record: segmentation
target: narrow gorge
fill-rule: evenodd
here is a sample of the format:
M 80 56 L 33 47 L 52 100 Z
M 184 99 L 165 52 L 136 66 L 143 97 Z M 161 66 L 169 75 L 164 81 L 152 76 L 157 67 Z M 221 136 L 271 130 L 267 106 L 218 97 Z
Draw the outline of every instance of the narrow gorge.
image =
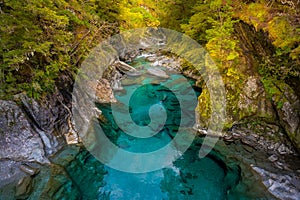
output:
M 20 61 L 16 50 L 14 59 L 8 53 L 19 46 L 5 41 L 12 33 L 6 32 L 1 33 L 7 46 L 3 48 L 0 62 L 5 79 L 1 79 L 0 108 L 0 200 L 27 199 L 31 200 L 70 199 L 125 199 L 295 199 L 300 199 L 300 132 L 299 25 L 299 1 L 256 1 L 238 2 L 194 0 L 190 2 L 119 1 L 115 5 L 110 1 L 86 4 L 58 1 L 48 6 L 57 13 L 53 19 L 43 16 L 40 9 L 48 7 L 43 4 L 32 3 L 36 9 L 31 16 L 37 15 L 38 23 L 47 24 L 42 28 L 50 44 L 42 44 L 33 51 L 34 43 L 24 36 L 23 48 L 29 48 L 33 53 L 26 52 L 27 60 Z M 13 15 L 30 20 L 29 14 L 16 13 L 17 9 L 30 9 L 21 3 L 11 4 L 5 1 L 0 3 L 1 14 Z M 8 19 L 5 31 L 18 31 L 13 26 Z M 40 33 L 33 25 L 29 31 Z M 112 5 L 115 10 L 103 9 Z M 69 30 L 68 34 L 57 30 Z M 74 33 L 74 40 L 68 37 Z

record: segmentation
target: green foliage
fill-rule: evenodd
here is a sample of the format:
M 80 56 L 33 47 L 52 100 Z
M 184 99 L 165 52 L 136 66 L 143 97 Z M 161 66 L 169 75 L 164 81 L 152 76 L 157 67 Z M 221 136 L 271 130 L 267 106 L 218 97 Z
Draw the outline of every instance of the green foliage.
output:
M 124 29 L 128 29 L 144 27 L 157 27 L 160 23 L 157 17 L 155 10 L 155 6 L 154 1 L 150 0 L 122 0 L 119 5 L 120 13 L 119 17 L 121 22 L 121 28 Z
M 214 61 L 220 64 L 227 61 L 234 61 L 239 55 L 237 49 L 237 41 L 232 38 L 232 34 L 234 30 L 234 24 L 238 21 L 233 19 L 232 7 L 227 4 L 223 4 L 223 2 L 219 0 L 213 0 L 211 1 L 199 1 L 196 5 L 193 10 L 193 14 L 190 19 L 188 23 L 181 26 L 185 33 L 196 40 L 204 46 L 206 43 L 206 47 Z
M 282 1 L 257 1 L 259 2 L 246 3 L 242 4 L 241 9 L 235 8 L 235 15 L 244 21 L 255 26 L 256 30 L 262 29 L 268 33 L 271 40 L 276 49 L 275 55 L 269 55 L 265 58 L 264 62 L 260 64 L 259 71 L 260 74 L 265 77 L 273 77 L 277 79 L 286 79 L 291 76 L 296 77 L 300 77 L 300 50 L 299 46 L 300 42 L 300 25 L 295 16 L 299 15 L 299 6 L 293 6 L 286 2 L 283 5 Z
M 268 30 L 273 40 L 273 44 L 277 47 L 282 48 L 293 48 L 297 42 L 299 45 L 300 39 L 300 32 L 294 29 L 294 27 L 288 22 L 288 18 L 284 17 L 274 17 L 269 23 Z
M 300 29 L 292 25 L 287 17 L 274 17 L 269 23 L 268 30 L 272 39 L 273 39 L 273 43 L 277 48 L 275 56 L 279 62 L 274 66 L 278 68 L 277 70 L 280 77 L 285 78 L 289 76 L 300 77 L 300 46 L 299 48 L 300 40 Z M 274 67 L 270 70 L 274 71 Z M 298 23 L 298 27 L 300 26 Z
M 265 3 L 261 2 L 253 2 L 249 4 L 242 4 L 243 9 L 240 10 L 242 11 L 237 11 L 237 15 L 238 15 L 240 19 L 250 24 L 253 24 L 256 29 L 258 29 L 264 26 L 264 24 L 269 16 L 269 8 Z
M 160 23 L 160 26 L 182 32 L 181 24 L 187 24 L 190 19 L 191 16 L 195 13 L 194 9 L 195 5 L 199 0 L 165 0 L 163 1 L 155 1 L 156 3 L 157 11 L 156 11 L 158 15 Z
M 223 1 L 217 0 L 210 1 L 199 1 L 194 11 L 195 11 L 188 24 L 182 25 L 183 30 L 189 35 L 205 46 L 210 56 L 217 66 L 225 84 L 226 91 L 227 107 L 226 111 L 229 117 L 226 121 L 226 128 L 231 127 L 233 122 L 239 118 L 239 111 L 237 107 L 240 94 L 245 78 L 244 75 L 239 68 L 240 62 L 240 50 L 238 46 L 238 41 L 234 36 L 234 24 L 239 21 L 233 18 L 233 7 L 229 4 L 224 4 Z M 209 93 L 205 85 L 199 98 L 199 108 L 202 121 L 209 120 L 211 114 L 211 110 Z M 205 65 L 208 72 L 213 67 L 208 61 Z
M 280 92 L 278 89 L 278 88 L 275 87 L 274 82 L 278 81 L 277 80 L 269 78 L 262 78 L 262 82 L 264 86 L 266 91 L 269 98 L 271 98 L 276 95 L 281 93 Z
M 12 95 L 25 91 L 30 96 L 37 97 L 53 90 L 55 81 L 62 71 L 76 72 L 78 67 L 89 51 L 93 47 L 105 38 L 121 30 L 149 26 L 159 26 L 181 31 L 190 36 L 205 47 L 218 66 L 225 83 L 230 82 L 243 83 L 244 78 L 239 67 L 245 65 L 238 41 L 234 36 L 234 25 L 240 19 L 255 26 L 257 30 L 262 29 L 268 32 L 273 43 L 276 47 L 276 53 L 259 66 L 259 72 L 265 77 L 274 77 L 278 79 L 284 79 L 289 76 L 300 77 L 300 46 L 300 25 L 292 18 L 299 13 L 299 8 L 284 5 L 279 1 L 251 1 L 244 2 L 216 0 L 168 0 L 164 1 L 150 0 L 89 0 L 85 1 L 77 0 L 30 0 L 26 1 L 12 0 L 3 0 L 0 4 L 1 8 L 0 47 L 0 98 L 8 98 Z M 235 93 L 241 88 L 231 88 Z
M 172 17 L 167 25 L 175 28 L 175 30 L 181 30 L 204 46 L 218 67 L 226 87 L 227 109 L 228 119 L 226 119 L 227 127 L 229 127 L 236 121 L 238 121 L 257 112 L 257 108 L 249 106 L 248 108 L 239 108 L 239 101 L 248 75 L 256 75 L 257 71 L 262 75 L 264 86 L 269 98 L 274 102 L 278 109 L 282 108 L 286 100 L 282 94 L 288 86 L 283 82 L 292 77 L 300 78 L 300 26 L 297 17 L 300 11 L 298 6 L 285 5 L 280 1 L 233 1 L 211 0 L 206 1 L 198 0 L 194 5 L 188 18 L 180 17 L 174 13 L 175 20 Z M 205 123 L 210 117 L 210 98 L 207 89 L 204 84 L 202 93 L 199 99 L 198 110 L 200 115 L 201 123 Z M 260 42 L 256 45 L 255 41 L 247 40 L 252 34 L 256 34 L 256 32 L 249 32 L 251 28 L 245 32 L 242 32 L 240 38 L 246 38 L 239 41 L 235 31 L 235 22 L 241 20 L 255 27 L 257 35 L 261 35 Z M 272 42 L 276 51 L 272 56 L 273 48 L 264 50 L 264 42 L 269 43 L 268 39 Z M 206 65 L 207 71 L 212 66 Z M 191 68 L 187 65 L 185 69 L 189 70 Z M 180 29 L 176 24 L 181 23 Z M 267 32 L 269 37 L 265 34 L 262 32 Z M 173 8 L 176 13 L 176 9 L 175 5 Z M 255 47 L 259 53 L 251 52 L 256 51 Z M 257 67 L 256 61 L 260 62 Z
M 193 38 L 201 44 L 203 45 L 207 43 L 208 40 L 206 36 L 206 31 L 211 28 L 212 25 L 210 20 L 213 16 L 214 14 L 215 13 L 211 12 L 209 4 L 204 2 L 198 2 L 198 3 L 193 9 L 193 14 L 189 20 L 187 24 L 182 24 L 181 27 L 185 34 L 186 34 Z
M 0 29 L 1 44 L 0 70 L 1 74 L 0 78 L 0 98 L 10 98 L 11 95 L 25 91 L 29 96 L 37 98 L 45 93 L 51 92 L 54 87 L 55 80 L 63 70 L 75 71 L 83 57 L 87 54 L 89 49 L 99 42 L 99 39 L 106 37 L 115 31 L 114 25 L 109 24 L 105 21 L 117 21 L 116 16 L 117 8 L 115 4 L 111 5 L 111 1 L 91 0 L 85 3 L 81 1 L 49 0 L 30 0 L 32 1 L 5 0 L 0 3 L 2 12 L 0 19 L 2 25 Z
M 264 77 L 272 78 L 280 80 L 286 80 L 290 78 L 291 77 L 295 77 L 300 78 L 300 66 L 297 62 L 296 58 L 300 59 L 296 52 L 297 48 L 292 51 L 290 47 L 285 47 L 283 48 L 276 48 L 276 52 L 272 55 L 259 64 L 258 71 L 261 76 Z M 294 51 L 295 53 L 296 59 L 293 59 L 291 55 L 293 55 Z
M 286 90 L 291 90 L 288 85 L 285 84 L 282 80 L 278 80 L 273 78 L 267 78 L 265 77 L 261 79 L 261 80 L 263 84 L 268 98 L 272 101 L 273 101 L 276 106 L 277 109 L 281 109 L 283 106 L 284 102 L 288 102 L 288 101 L 284 95 L 283 92 Z

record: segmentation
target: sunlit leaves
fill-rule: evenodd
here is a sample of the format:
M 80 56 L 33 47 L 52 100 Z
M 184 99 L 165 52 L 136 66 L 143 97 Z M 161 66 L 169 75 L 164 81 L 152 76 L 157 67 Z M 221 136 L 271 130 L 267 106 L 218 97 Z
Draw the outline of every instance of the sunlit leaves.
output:
M 139 28 L 144 27 L 157 27 L 160 23 L 153 10 L 153 5 L 151 1 L 135 0 L 122 0 L 119 5 L 120 13 L 119 17 L 122 23 L 121 25 L 123 29 Z
M 300 42 L 300 31 L 295 30 L 293 26 L 289 23 L 287 18 L 283 17 L 276 17 L 271 21 L 270 20 L 269 25 L 268 30 L 273 40 L 273 43 L 275 46 L 283 48 L 284 47 L 293 47 L 293 46 L 296 42 Z

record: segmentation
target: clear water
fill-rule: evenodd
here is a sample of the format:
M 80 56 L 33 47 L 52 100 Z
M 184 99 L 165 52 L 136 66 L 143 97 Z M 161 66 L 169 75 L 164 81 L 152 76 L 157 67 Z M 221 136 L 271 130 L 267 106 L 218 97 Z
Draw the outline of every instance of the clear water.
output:
M 238 166 L 233 170 L 226 166 L 214 151 L 208 156 L 202 159 L 197 158 L 201 143 L 194 142 L 190 148 L 177 160 L 167 167 L 152 172 L 144 173 L 128 173 L 116 170 L 106 166 L 102 166 L 105 171 L 101 186 L 95 194 L 97 199 L 127 200 L 136 199 L 220 199 L 225 199 L 229 189 L 237 183 L 239 179 L 239 171 Z M 145 126 L 151 123 L 149 112 L 150 107 L 155 104 L 159 105 L 158 109 L 164 109 L 167 117 L 166 121 L 155 135 L 149 138 L 137 138 L 131 135 L 126 134 L 127 131 L 135 132 L 135 130 L 124 126 L 132 126 L 126 121 L 126 113 L 117 113 L 118 117 L 125 120 L 116 122 L 110 105 L 98 105 L 109 123 L 101 123 L 102 128 L 108 137 L 117 145 L 121 148 L 131 152 L 143 153 L 155 151 L 163 147 L 169 143 L 176 134 L 179 126 L 191 127 L 195 124 L 194 113 L 196 105 L 191 99 L 190 95 L 200 95 L 193 90 L 193 94 L 182 95 L 187 106 L 184 111 L 188 117 L 182 120 L 181 116 L 183 111 L 180 108 L 179 101 L 173 91 L 187 92 L 182 75 L 168 72 L 170 78 L 166 80 L 161 79 L 148 75 L 137 78 L 132 78 L 131 83 L 124 87 L 126 92 L 121 92 L 114 94 L 119 102 L 118 106 L 129 105 L 130 117 L 134 123 L 141 126 Z M 146 70 L 150 63 L 146 62 L 144 58 L 140 58 L 131 64 L 142 70 Z M 122 165 L 123 158 L 116 153 L 113 161 L 117 161 Z M 125 84 L 129 80 L 124 80 Z M 117 126 L 121 124 L 122 128 Z M 135 80 L 136 84 L 132 84 Z

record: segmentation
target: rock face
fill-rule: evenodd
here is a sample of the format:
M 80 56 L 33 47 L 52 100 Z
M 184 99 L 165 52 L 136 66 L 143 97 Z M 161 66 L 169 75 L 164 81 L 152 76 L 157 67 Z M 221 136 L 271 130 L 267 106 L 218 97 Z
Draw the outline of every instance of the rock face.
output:
M 273 173 L 264 169 L 251 165 L 251 166 L 262 178 L 263 184 L 267 187 L 269 192 L 270 192 L 276 197 L 280 199 L 285 199 L 296 200 L 300 199 L 300 177 L 294 174 L 282 174 L 278 171 L 275 173 Z
M 23 94 L 16 95 L 14 101 L 10 101 L 0 100 L 0 185 L 1 189 L 4 185 L 7 191 L 0 192 L 1 198 L 8 199 L 13 199 L 11 192 L 15 191 L 15 186 L 17 185 L 18 198 L 22 199 L 26 197 L 30 191 L 31 183 L 30 178 L 23 179 L 23 177 L 31 177 L 37 174 L 41 165 L 46 165 L 50 163 L 48 158 L 55 153 L 66 144 L 65 134 L 72 133 L 70 106 L 70 94 L 72 81 L 69 76 L 62 75 L 58 81 L 56 91 L 52 94 L 38 101 L 30 98 Z M 34 167 L 31 165 L 37 165 Z
M 20 95 L 20 99 L 22 103 L 21 107 L 26 115 L 28 120 L 32 126 L 34 131 L 39 134 L 44 146 L 45 154 L 50 155 L 54 153 L 64 144 L 65 140 L 59 135 L 58 130 L 54 130 L 57 128 L 56 122 L 57 123 L 61 117 L 64 117 L 63 114 L 67 115 L 68 114 L 65 107 L 62 105 L 63 100 L 61 96 L 55 94 L 51 97 L 49 97 L 38 102 L 34 99 L 30 99 L 24 95 Z M 65 130 L 61 131 L 67 132 L 68 127 L 64 127 Z
M 273 142 L 281 138 L 279 129 L 283 129 L 283 131 L 298 151 L 300 151 L 300 103 L 295 91 L 282 80 L 275 80 L 266 77 L 262 78 L 258 73 L 257 69 L 259 64 L 273 55 L 275 49 L 266 33 L 262 31 L 256 31 L 254 27 L 242 22 L 235 24 L 235 36 L 239 41 L 240 50 L 239 55 L 239 64 L 233 65 L 224 63 L 224 69 L 219 69 L 226 71 L 221 74 L 223 79 L 226 92 L 226 116 L 224 128 L 229 129 L 235 125 L 242 124 L 246 127 L 255 131 L 255 127 L 251 124 L 258 124 L 262 123 L 275 125 L 279 127 L 276 132 L 273 132 Z M 199 113 L 198 122 L 199 127 L 208 127 L 210 116 L 211 118 L 211 107 L 209 93 L 204 83 L 203 90 L 200 96 L 197 111 Z
M 285 130 L 290 139 L 294 145 L 298 150 L 300 153 L 300 102 L 296 94 L 292 89 L 291 87 L 284 83 L 277 84 L 275 81 L 274 86 L 277 90 L 277 92 L 273 94 L 272 98 L 274 106 L 277 112 L 280 123 Z
M 259 77 L 255 76 L 249 76 L 247 79 L 245 84 L 240 94 L 238 104 L 238 108 L 242 111 L 240 114 L 240 120 L 241 118 L 250 116 L 255 115 L 258 117 L 264 117 L 262 118 L 272 119 L 276 118 L 276 115 L 272 107 L 272 106 L 271 102 L 267 99 L 267 95 L 264 89 L 263 85 L 260 80 Z
M 295 200 L 299 199 L 300 180 L 299 167 L 300 161 L 296 155 L 292 155 L 283 145 L 275 145 L 271 151 L 265 148 L 261 148 L 262 146 L 266 147 L 272 145 L 268 143 L 262 143 L 262 138 L 252 133 L 250 136 L 246 136 L 245 129 L 240 132 L 233 130 L 235 133 L 229 141 L 228 138 L 224 139 L 225 143 L 223 141 L 219 141 L 215 147 L 215 150 L 219 151 L 224 157 L 225 161 L 230 163 L 230 160 L 234 162 L 238 161 L 242 171 L 241 178 L 243 180 L 247 180 L 242 188 L 247 193 L 256 193 L 260 190 L 264 194 L 273 196 L 266 196 L 258 199 L 291 199 Z M 287 152 L 281 152 L 280 149 L 285 149 Z M 281 156 L 279 152 L 284 153 L 285 156 Z
M 10 182 L 14 182 L 21 178 L 25 176 L 25 173 L 20 170 L 21 162 L 14 161 L 10 160 L 2 160 L 0 163 L 0 169 L 1 175 L 0 184 L 0 188 L 1 188 L 5 185 Z M 0 193 L 2 193 L 2 189 L 1 191 Z
M 0 187 L 6 187 L 0 193 L 1 194 L 0 198 L 9 199 L 14 199 L 14 195 L 19 199 L 24 199 L 29 195 L 32 190 L 32 178 L 30 177 L 38 173 L 38 170 L 23 163 L 35 163 L 46 164 L 50 163 L 47 157 L 48 154 L 52 153 L 58 146 L 57 140 L 53 140 L 54 135 L 48 138 L 45 132 L 47 130 L 40 130 L 31 120 L 23 109 L 13 101 L 6 101 L 0 100 L 0 125 L 1 129 L 0 138 Z M 50 115 L 46 120 L 45 116 L 35 123 L 40 123 L 40 128 L 49 125 L 45 125 L 47 120 L 51 120 Z M 32 114 L 38 111 L 42 111 L 44 110 L 32 110 Z M 37 109 L 37 104 L 33 105 Z M 48 132 L 49 135 L 52 134 Z
M 0 140 L 0 159 L 8 159 L 16 161 L 35 161 L 41 163 L 49 163 L 48 159 L 45 156 L 44 145 L 42 140 L 38 133 L 34 130 L 26 116 L 19 106 L 17 106 L 15 102 L 9 101 L 4 101 L 0 100 L 0 125 L 1 129 Z
M 58 151 L 62 146 L 66 144 L 63 134 L 68 131 L 68 124 L 66 123 L 68 114 L 67 107 L 62 103 L 63 101 L 62 96 L 60 100 L 56 95 L 52 98 L 42 100 L 38 102 L 23 95 L 16 96 L 18 104 L 13 101 L 8 101 L 0 100 L 0 184 L 1 188 L 5 186 L 5 191 L 1 192 L 1 198 L 8 199 L 13 199 L 15 194 L 17 199 L 24 199 L 31 193 L 32 181 L 31 177 L 38 173 L 40 165 L 35 168 L 31 167 L 30 164 L 37 163 L 44 165 L 50 163 L 48 157 Z M 16 185 L 16 191 L 14 185 Z

